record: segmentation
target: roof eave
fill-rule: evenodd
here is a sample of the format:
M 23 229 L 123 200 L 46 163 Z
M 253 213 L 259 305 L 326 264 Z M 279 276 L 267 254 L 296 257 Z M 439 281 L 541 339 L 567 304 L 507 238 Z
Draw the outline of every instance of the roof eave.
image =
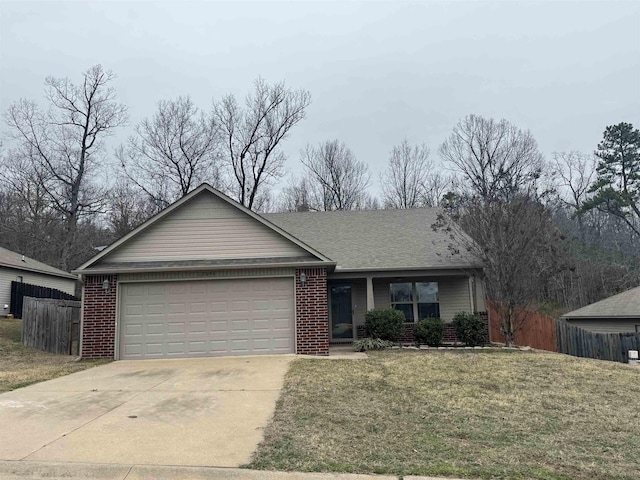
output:
M 483 269 L 483 265 L 453 265 L 445 266 L 442 265 L 438 266 L 426 266 L 404 267 L 400 266 L 390 267 L 374 267 L 376 266 L 357 268 L 341 268 L 337 265 L 335 272 L 354 273 L 373 271 L 419 271 L 442 270 L 476 270 Z
M 324 267 L 332 270 L 335 266 L 335 262 L 315 261 L 309 261 L 307 262 L 287 262 L 259 264 L 251 263 L 208 266 L 204 265 L 192 266 L 170 266 L 145 267 L 99 268 L 101 267 L 74 270 L 73 272 L 83 275 L 99 275 L 129 273 L 142 273 L 188 271 L 227 270 L 271 268 L 284 268 L 288 267 L 303 268 Z
M 44 270 L 26 266 L 13 264 L 0 263 L 0 267 L 4 267 L 13 269 L 47 275 L 65 278 L 72 280 L 77 280 L 77 276 L 72 273 L 62 272 L 52 272 Z

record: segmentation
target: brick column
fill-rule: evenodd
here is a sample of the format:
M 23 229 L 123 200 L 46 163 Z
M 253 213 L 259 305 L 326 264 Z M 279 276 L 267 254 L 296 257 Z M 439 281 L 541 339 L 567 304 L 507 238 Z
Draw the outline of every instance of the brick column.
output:
M 327 273 L 326 268 L 305 268 L 296 270 L 295 284 L 296 300 L 296 353 L 310 355 L 329 355 L 329 332 L 327 286 Z M 303 287 L 300 281 L 300 275 L 303 271 L 306 276 L 306 281 Z
M 115 354 L 116 306 L 117 275 L 94 275 L 84 277 L 83 311 L 81 355 L 83 359 L 109 358 L 113 359 Z M 110 289 L 107 293 L 103 288 L 103 283 L 105 279 L 109 281 Z

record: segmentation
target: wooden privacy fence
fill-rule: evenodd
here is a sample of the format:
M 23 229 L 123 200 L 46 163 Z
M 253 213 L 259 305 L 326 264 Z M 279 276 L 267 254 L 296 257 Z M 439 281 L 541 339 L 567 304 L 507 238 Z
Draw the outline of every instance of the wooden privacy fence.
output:
M 541 314 L 530 312 L 526 312 L 526 317 L 523 328 L 517 331 L 515 335 L 514 344 L 522 346 L 530 346 L 533 348 L 557 352 L 554 318 Z M 500 325 L 498 319 L 498 313 L 495 307 L 492 303 L 488 303 L 487 307 L 489 318 L 490 342 L 505 343 L 505 339 L 500 330 Z
M 56 354 L 79 355 L 80 302 L 71 300 L 24 297 L 22 323 L 22 340 L 24 344 L 30 347 Z
M 46 298 L 61 299 L 79 301 L 80 299 L 63 291 L 52 288 L 15 281 L 11 281 L 10 313 L 17 318 L 22 318 L 23 312 L 23 297 Z
M 558 352 L 575 356 L 628 363 L 628 350 L 640 350 L 640 334 L 631 332 L 627 333 L 594 333 L 569 323 L 563 320 L 556 320 L 555 327 L 557 340 Z

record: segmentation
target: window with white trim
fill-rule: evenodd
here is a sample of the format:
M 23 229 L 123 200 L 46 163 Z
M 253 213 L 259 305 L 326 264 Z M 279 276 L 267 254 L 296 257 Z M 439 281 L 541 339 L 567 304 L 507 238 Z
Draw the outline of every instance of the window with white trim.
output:
M 403 312 L 405 316 L 406 322 L 414 322 L 429 317 L 440 317 L 438 286 L 438 282 L 399 282 L 397 283 L 390 283 L 390 299 L 391 307 Z

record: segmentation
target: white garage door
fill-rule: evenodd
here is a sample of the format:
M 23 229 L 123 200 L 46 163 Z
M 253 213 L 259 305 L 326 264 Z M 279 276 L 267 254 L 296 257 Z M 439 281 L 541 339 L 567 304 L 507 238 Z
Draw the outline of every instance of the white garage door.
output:
M 121 359 L 165 358 L 288 353 L 294 353 L 294 297 L 293 278 L 272 278 L 268 279 L 209 280 L 120 284 L 120 341 L 119 350 Z

